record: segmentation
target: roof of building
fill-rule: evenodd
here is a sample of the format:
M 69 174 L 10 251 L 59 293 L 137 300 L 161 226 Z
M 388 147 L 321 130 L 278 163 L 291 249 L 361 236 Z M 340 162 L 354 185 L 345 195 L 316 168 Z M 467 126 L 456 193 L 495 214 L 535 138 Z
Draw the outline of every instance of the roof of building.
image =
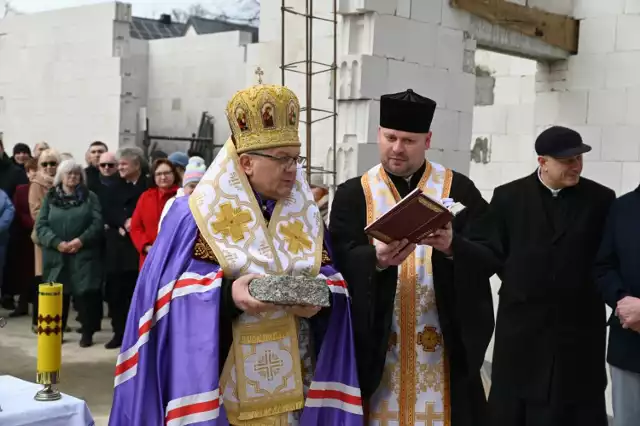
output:
M 258 28 L 253 26 L 246 25 L 228 22 L 218 19 L 211 19 L 199 17 L 190 17 L 186 23 L 174 22 L 168 15 L 164 15 L 159 19 L 154 19 L 137 17 L 133 17 L 131 22 L 130 33 L 132 38 L 147 40 L 181 37 L 185 35 L 189 28 L 193 27 L 197 34 L 209 34 L 232 31 L 244 31 L 252 34 L 252 42 L 258 42 Z

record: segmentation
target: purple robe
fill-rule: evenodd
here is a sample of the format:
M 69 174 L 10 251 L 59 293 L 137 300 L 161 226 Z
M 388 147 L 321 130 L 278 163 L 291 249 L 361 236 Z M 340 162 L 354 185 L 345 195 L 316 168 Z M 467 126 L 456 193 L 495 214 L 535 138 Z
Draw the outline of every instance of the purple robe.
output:
M 188 196 L 177 199 L 166 217 L 158 237 L 141 271 L 129 313 L 121 353 L 117 360 L 114 397 L 109 426 L 205 425 L 210 426 L 228 425 L 219 385 L 220 290 L 224 272 L 217 265 L 196 259 L 192 255 L 198 231 L 188 205 Z M 320 269 L 332 291 L 332 308 L 318 357 L 313 381 L 308 392 L 300 421 L 300 426 L 319 426 L 334 425 L 363 426 L 362 405 L 357 376 L 351 324 L 349 296 L 345 282 L 332 266 L 326 265 Z

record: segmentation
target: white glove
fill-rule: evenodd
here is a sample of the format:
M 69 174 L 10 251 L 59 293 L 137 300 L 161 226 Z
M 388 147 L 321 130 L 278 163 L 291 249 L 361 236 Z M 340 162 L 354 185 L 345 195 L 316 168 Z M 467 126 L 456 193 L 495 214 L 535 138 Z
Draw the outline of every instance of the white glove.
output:
M 451 198 L 443 198 L 445 199 L 441 199 L 440 202 L 442 205 L 448 209 L 450 209 L 455 203 L 453 199 Z

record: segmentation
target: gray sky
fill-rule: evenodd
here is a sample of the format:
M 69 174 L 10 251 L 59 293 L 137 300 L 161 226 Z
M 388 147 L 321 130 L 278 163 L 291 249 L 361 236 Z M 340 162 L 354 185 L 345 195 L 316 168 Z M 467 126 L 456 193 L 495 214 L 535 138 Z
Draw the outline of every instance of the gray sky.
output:
M 239 2 L 235 0 L 129 0 L 123 0 L 132 5 L 134 16 L 151 17 L 151 18 L 158 17 L 163 13 L 171 13 L 171 10 L 175 8 L 188 9 L 189 5 L 200 4 L 213 13 L 219 13 L 225 10 L 230 14 L 242 13 L 234 9 L 233 4 Z M 24 13 L 30 13 L 47 10 L 79 6 L 89 4 L 104 3 L 106 0 L 8 0 L 12 7 L 18 11 Z M 4 10 L 4 5 L 7 0 L 0 0 L 0 18 Z

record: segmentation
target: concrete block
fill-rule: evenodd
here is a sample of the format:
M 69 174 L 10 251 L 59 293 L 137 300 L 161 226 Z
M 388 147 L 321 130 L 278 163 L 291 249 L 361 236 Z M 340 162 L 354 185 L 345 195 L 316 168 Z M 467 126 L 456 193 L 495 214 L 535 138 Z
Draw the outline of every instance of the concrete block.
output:
M 416 92 L 432 99 L 441 106 L 446 104 L 447 84 L 449 83 L 447 71 L 438 69 L 423 67 L 417 64 L 396 61 L 391 59 L 387 61 L 389 66 L 387 93 L 401 92 L 411 88 Z
M 624 13 L 625 0 L 612 0 L 608 1 L 596 0 L 580 0 L 575 2 L 573 13 L 573 16 L 577 19 L 594 18 L 606 16 L 617 15 Z
M 443 5 L 441 0 L 416 0 L 411 2 L 411 19 L 418 21 L 438 24 L 441 22 L 442 10 Z
M 403 30 L 403 36 L 401 42 L 405 52 L 405 61 L 416 63 L 427 66 L 433 66 L 436 60 L 436 50 L 438 46 L 438 26 L 434 24 L 421 22 L 413 20 L 407 20 L 406 26 Z M 415 48 L 415 44 L 411 43 L 407 43 L 407 40 L 420 40 L 420 48 Z
M 408 19 L 390 15 L 384 15 L 376 14 L 373 35 L 373 55 L 399 60 L 405 60 L 405 56 L 408 48 L 411 44 L 405 41 L 411 39 L 407 33 L 406 29 L 409 22 Z
M 620 191 L 620 195 L 633 191 L 638 187 L 638 182 L 640 182 L 640 162 L 624 162 L 622 165 L 622 179 Z
M 350 14 L 357 13 L 376 12 L 382 14 L 387 14 L 391 15 L 394 14 L 397 7 L 397 0 L 339 0 L 338 7 L 338 12 L 341 14 Z
M 622 177 L 622 162 L 584 162 L 583 175 L 584 176 L 610 188 L 619 194 L 620 192 Z
M 377 142 L 377 133 L 379 122 L 379 102 L 368 100 L 349 100 L 347 101 L 340 101 L 338 105 L 338 141 L 341 143 L 373 143 Z
M 373 54 L 373 39 L 375 20 L 376 14 L 361 14 L 359 15 L 346 15 L 342 17 L 341 28 L 341 37 L 338 38 L 339 48 L 342 55 L 367 54 Z
M 494 163 L 514 161 L 519 161 L 522 152 L 518 143 L 518 138 L 513 135 L 499 135 L 493 134 L 491 141 L 491 162 Z
M 470 162 L 469 163 L 470 154 L 469 150 L 446 150 L 443 152 L 443 156 L 441 164 L 451 169 L 468 176 L 469 172 Z
M 620 34 L 620 28 L 616 29 L 617 16 L 604 16 L 606 17 L 591 18 L 585 19 L 580 22 L 579 50 L 580 54 L 597 53 L 606 53 L 613 52 L 616 48 L 616 34 Z M 618 44 L 621 42 L 618 37 Z
M 339 89 L 338 91 L 340 100 L 351 99 L 378 99 L 384 92 L 388 79 L 387 60 L 383 58 L 374 56 L 362 55 L 360 56 L 344 57 L 339 67 Z
M 473 133 L 476 134 L 506 134 L 507 130 L 507 114 L 508 108 L 504 106 L 489 106 L 485 107 L 478 107 L 474 108 Z
M 529 76 L 524 76 L 520 77 L 520 104 L 534 104 L 536 99 L 535 80 L 535 76 L 531 75 Z
M 462 31 L 439 26 L 437 33 L 437 44 L 436 67 L 446 69 L 455 72 L 461 72 L 463 67 L 464 50 L 464 35 Z M 425 43 L 429 43 L 428 38 Z
M 606 77 L 607 55 L 603 54 L 581 54 L 570 57 L 568 61 L 569 65 L 567 76 L 567 85 L 569 90 L 581 90 L 600 89 L 605 87 Z
M 626 124 L 631 125 L 640 125 L 640 88 L 636 87 L 627 89 L 627 109 Z
M 458 133 L 457 149 L 469 149 L 470 147 L 469 140 L 470 142 L 473 132 L 473 113 L 464 112 L 460 112 L 458 120 L 459 124 Z
M 599 161 L 601 160 L 602 128 L 603 127 L 591 126 L 567 126 L 578 132 L 581 136 L 584 143 L 592 147 L 592 150 L 588 153 L 584 155 L 584 162 Z
M 626 0 L 625 4 L 624 13 L 627 14 L 640 14 L 640 0 Z
M 640 127 L 622 126 L 616 126 L 614 127 L 607 127 L 603 129 L 601 156 L 602 161 L 636 161 L 640 159 Z
M 475 75 L 467 73 L 454 73 L 450 72 L 448 75 L 450 83 L 447 93 L 447 108 L 462 112 L 472 112 L 473 110 L 475 97 Z
M 486 191 L 491 191 L 496 187 L 505 182 L 502 177 L 503 167 L 504 163 L 490 163 L 486 164 L 480 163 L 476 163 L 472 161 L 469 166 L 469 176 L 476 186 L 481 192 Z
M 560 102 L 558 118 L 559 122 L 565 123 L 571 125 L 575 125 L 586 124 L 587 119 L 588 91 L 582 91 L 580 92 L 562 92 L 559 97 Z
M 548 125 L 552 125 L 556 123 L 558 118 L 560 101 L 560 93 L 556 92 L 543 92 L 537 94 L 535 106 L 535 122 L 536 126 Z
M 495 104 L 504 105 L 516 105 L 521 103 L 521 77 L 517 76 L 505 76 L 497 78 L 496 77 L 494 94 L 495 98 Z
M 471 20 L 471 16 L 468 12 L 453 8 L 450 4 L 450 0 L 440 0 L 442 3 L 442 17 L 441 22 L 442 26 L 465 31 L 469 30 Z
M 512 135 L 532 135 L 535 127 L 534 122 L 534 113 L 535 109 L 534 104 L 530 104 L 526 105 L 514 105 L 507 108 L 507 134 Z
M 617 18 L 616 42 L 615 47 L 617 51 L 625 51 L 640 50 L 640 15 L 622 15 Z
M 396 12 L 396 16 L 404 17 L 406 18 L 410 18 L 411 16 L 412 0 L 398 0 L 398 3 Z
M 635 86 L 640 85 L 640 73 L 636 71 L 640 68 L 640 52 L 635 51 L 633 52 L 616 52 L 607 56 L 606 65 L 606 87 L 611 88 L 618 88 Z
M 455 111 L 444 109 L 437 109 L 433 120 L 431 129 L 433 133 L 431 142 L 431 146 L 434 148 L 449 150 L 458 149 L 457 145 L 459 136 L 459 113 Z
M 624 123 L 626 119 L 627 105 L 627 93 L 625 89 L 611 89 L 607 90 L 594 90 L 589 93 L 587 124 L 591 125 L 614 125 Z

